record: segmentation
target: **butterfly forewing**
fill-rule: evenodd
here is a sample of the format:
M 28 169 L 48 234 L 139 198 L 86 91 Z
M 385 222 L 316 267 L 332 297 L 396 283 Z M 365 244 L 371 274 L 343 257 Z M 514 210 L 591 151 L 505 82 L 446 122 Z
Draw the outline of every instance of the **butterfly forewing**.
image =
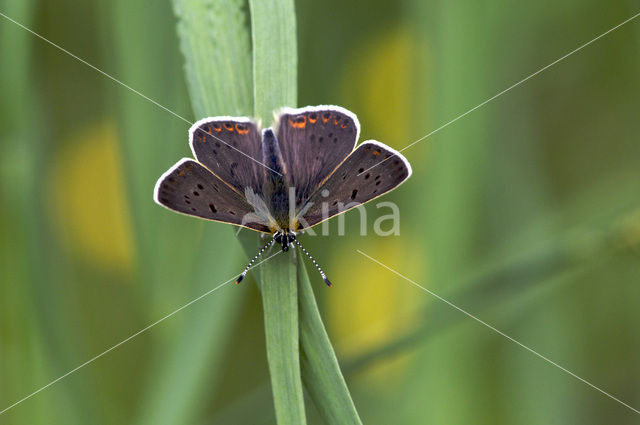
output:
M 346 109 L 334 106 L 318 106 L 296 109 L 284 108 L 274 124 L 275 133 L 268 129 L 264 133 L 270 143 L 263 146 L 263 137 L 257 125 L 248 118 L 218 117 L 200 120 L 190 128 L 190 143 L 197 161 L 183 159 L 161 177 L 156 185 L 155 198 L 158 203 L 177 212 L 212 220 L 243 226 L 262 232 L 273 233 L 279 230 L 299 230 L 310 227 L 356 206 L 367 202 L 395 188 L 411 175 L 410 165 L 402 155 L 385 145 L 374 141 L 365 142 L 353 150 L 360 131 L 357 117 Z M 289 211 L 293 200 L 298 220 L 290 220 Z M 289 199 L 290 188 L 295 188 L 295 199 Z
M 261 232 L 270 232 L 266 222 L 255 214 L 254 209 L 247 201 L 244 196 L 238 193 L 206 168 L 197 162 L 189 159 L 183 159 L 163 175 L 157 182 L 154 197 L 158 203 L 172 210 L 185 214 L 246 227 Z
M 338 214 L 365 203 L 395 188 L 407 179 L 411 173 L 411 169 L 407 160 L 399 153 L 381 143 L 373 141 L 368 141 L 361 144 L 310 197 L 306 205 L 301 208 L 302 215 L 301 228 L 310 227 Z
M 290 184 L 296 189 L 296 205 L 301 205 L 317 189 L 320 184 L 353 150 L 359 134 L 359 124 L 355 115 L 345 109 L 333 106 L 318 106 L 295 109 L 283 108 L 276 127 L 276 135 L 280 145 L 283 159 L 290 177 Z
M 245 118 L 217 117 L 202 119 L 192 126 L 190 132 L 190 141 L 193 152 L 198 161 L 240 193 L 244 193 L 246 188 L 250 188 L 258 194 L 262 188 L 261 184 L 264 173 L 262 161 L 261 135 L 255 123 Z

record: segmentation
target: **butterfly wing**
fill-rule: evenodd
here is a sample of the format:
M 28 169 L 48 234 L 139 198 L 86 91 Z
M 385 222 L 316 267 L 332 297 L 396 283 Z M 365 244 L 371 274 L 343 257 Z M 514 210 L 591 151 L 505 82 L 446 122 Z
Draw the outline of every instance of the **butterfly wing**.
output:
M 279 142 L 284 162 L 287 168 L 291 184 L 296 190 L 296 205 L 300 205 L 308 199 L 321 183 L 353 150 L 359 135 L 360 127 L 356 115 L 345 109 L 334 106 L 317 106 L 296 109 L 284 108 L 279 116 L 276 126 L 276 136 Z
M 300 213 L 303 219 L 298 230 L 313 226 L 325 220 L 378 197 L 392 190 L 408 179 L 412 172 L 410 164 L 402 154 L 383 144 L 375 141 L 368 141 L 363 143 L 351 153 L 311 196 L 305 205 L 301 208 Z M 325 206 L 323 214 L 323 202 Z
M 193 125 L 190 130 L 190 144 L 195 158 L 219 178 L 226 182 L 238 192 L 244 194 L 247 187 L 257 193 L 261 193 L 264 173 L 262 162 L 261 134 L 256 124 L 247 118 L 231 117 L 214 117 L 200 120 Z
M 157 182 L 154 192 L 154 200 L 159 204 L 177 212 L 206 219 L 242 226 L 261 232 L 271 233 L 266 220 L 255 213 L 255 208 L 250 205 L 245 198 L 206 168 L 197 162 L 190 159 L 182 159 L 164 174 Z

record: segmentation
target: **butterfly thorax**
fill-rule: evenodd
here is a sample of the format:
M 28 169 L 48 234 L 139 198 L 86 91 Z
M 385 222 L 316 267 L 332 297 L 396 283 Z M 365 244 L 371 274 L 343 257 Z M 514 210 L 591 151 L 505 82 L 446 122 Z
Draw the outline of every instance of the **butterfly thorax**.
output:
M 263 189 L 265 195 L 265 199 L 271 215 L 277 226 L 277 231 L 287 232 L 296 228 L 296 224 L 291 222 L 290 209 L 295 206 L 290 204 L 296 199 L 291 199 L 290 193 L 291 189 L 289 184 L 286 166 L 283 160 L 278 141 L 270 127 L 263 132 L 263 140 L 262 144 L 263 152 L 263 161 L 265 165 L 265 179 Z

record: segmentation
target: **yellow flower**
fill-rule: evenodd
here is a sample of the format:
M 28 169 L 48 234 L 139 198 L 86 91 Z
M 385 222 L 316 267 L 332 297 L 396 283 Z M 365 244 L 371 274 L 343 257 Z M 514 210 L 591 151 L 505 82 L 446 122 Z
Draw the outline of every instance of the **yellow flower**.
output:
M 63 148 L 56 153 L 52 164 L 49 195 L 54 224 L 64 242 L 74 254 L 99 266 L 127 271 L 131 270 L 133 262 L 133 252 L 130 220 L 123 177 L 122 160 L 115 127 L 112 123 L 100 123 L 83 129 L 69 139 Z

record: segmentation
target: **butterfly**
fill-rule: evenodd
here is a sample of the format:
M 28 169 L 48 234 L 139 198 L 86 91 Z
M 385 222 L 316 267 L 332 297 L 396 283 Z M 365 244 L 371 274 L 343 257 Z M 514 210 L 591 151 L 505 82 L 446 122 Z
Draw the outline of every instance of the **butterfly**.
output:
M 245 117 L 210 117 L 199 120 L 189 130 L 190 147 L 196 160 L 184 157 L 160 177 L 155 186 L 154 199 L 157 203 L 175 212 L 239 226 L 270 235 L 271 239 L 251 260 L 235 283 L 240 283 L 256 260 L 277 242 L 285 252 L 295 243 L 311 260 L 328 286 L 332 286 L 325 273 L 297 239 L 299 233 L 330 218 L 374 199 L 395 188 L 408 179 L 412 172 L 409 162 L 397 151 L 377 141 L 369 140 L 356 147 L 360 131 L 360 124 L 355 114 L 341 107 L 322 105 L 295 109 L 283 108 L 276 114 L 273 126 L 262 130 L 257 122 Z

